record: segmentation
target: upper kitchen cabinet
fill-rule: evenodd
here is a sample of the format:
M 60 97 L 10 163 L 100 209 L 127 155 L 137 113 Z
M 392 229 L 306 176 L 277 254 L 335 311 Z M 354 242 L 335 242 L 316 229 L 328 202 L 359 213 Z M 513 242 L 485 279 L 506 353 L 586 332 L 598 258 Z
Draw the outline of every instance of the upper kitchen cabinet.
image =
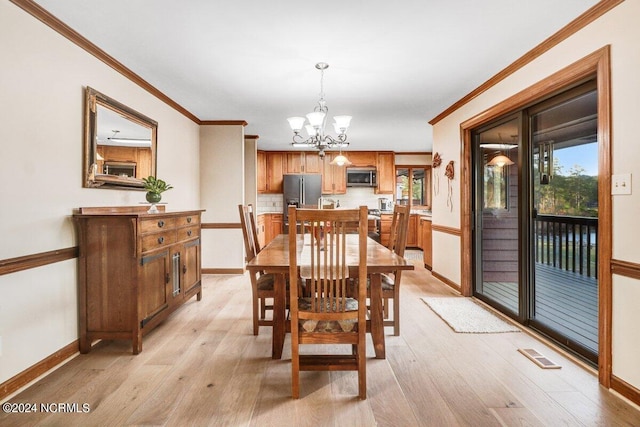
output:
M 322 194 L 346 194 L 346 169 L 344 166 L 332 165 L 331 162 L 339 153 L 326 153 L 323 161 L 322 184 Z
M 257 193 L 271 193 L 278 194 L 283 192 L 283 175 L 286 169 L 286 158 L 284 153 L 280 152 L 260 152 L 259 150 L 257 160 L 258 178 Z
M 377 161 L 376 165 L 377 171 L 377 181 L 376 194 L 393 194 L 395 189 L 395 178 L 396 180 L 394 153 L 392 152 L 377 152 Z
M 308 152 L 288 152 L 286 155 L 286 173 L 294 174 L 307 173 L 322 173 L 322 165 L 318 153 Z
M 351 151 L 344 153 L 352 164 L 351 163 L 351 167 L 377 167 L 377 156 L 375 151 Z
M 267 192 L 267 173 L 266 153 L 263 151 L 257 151 L 257 172 L 256 170 L 257 178 L 257 193 L 262 194 Z

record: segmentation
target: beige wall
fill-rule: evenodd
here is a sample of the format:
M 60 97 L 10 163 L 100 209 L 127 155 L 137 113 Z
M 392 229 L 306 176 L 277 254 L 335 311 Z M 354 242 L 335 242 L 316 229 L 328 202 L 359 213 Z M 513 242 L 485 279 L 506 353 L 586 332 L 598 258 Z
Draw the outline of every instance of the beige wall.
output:
M 244 204 L 245 179 L 244 174 L 245 148 L 244 129 L 242 125 L 209 125 L 200 127 L 200 195 L 201 207 L 207 211 L 203 214 L 203 222 L 214 223 L 240 223 L 238 204 Z M 238 229 L 203 229 L 202 234 L 202 269 L 244 269 L 243 243 L 242 230 Z
M 405 165 L 409 166 L 422 165 L 431 165 L 432 162 L 432 158 L 431 154 L 406 154 L 396 153 L 394 157 L 396 166 L 401 166 Z
M 144 192 L 82 188 L 82 152 L 84 87 L 88 85 L 144 114 L 158 122 L 158 175 L 176 187 L 162 196 L 169 209 L 199 208 L 198 126 L 11 3 L 3 1 L 0 5 L 0 105 L 1 138 L 0 197 L 0 260 L 75 246 L 75 235 L 70 217 L 74 207 L 85 206 L 134 205 L 144 201 Z M 0 276 L 0 384 L 77 339 L 77 293 L 76 260 L 70 260 L 17 273 Z
M 640 14 L 640 1 L 628 0 L 517 72 L 460 108 L 434 126 L 434 152 L 440 152 L 444 165 L 454 159 L 456 167 L 456 178 L 453 182 L 453 193 L 454 207 L 451 211 L 446 205 L 446 185 L 440 185 L 444 190 L 434 197 L 433 224 L 460 228 L 460 124 L 492 106 L 606 45 L 611 44 L 612 104 L 612 173 L 633 173 L 632 181 L 633 195 L 613 197 L 613 258 L 640 264 L 640 252 L 637 245 L 637 240 L 640 233 L 640 224 L 637 220 L 640 210 L 640 173 L 635 173 L 640 162 L 640 145 L 638 141 L 637 118 L 640 114 L 640 80 L 637 73 L 640 68 L 640 50 L 638 46 L 640 30 L 636 20 Z M 637 331 L 637 326 L 640 322 L 640 281 L 614 276 L 613 285 L 613 374 L 640 389 L 640 335 Z M 439 256 L 434 253 L 433 270 L 459 283 L 460 258 Z M 433 231 L 433 248 L 452 247 L 450 235 Z

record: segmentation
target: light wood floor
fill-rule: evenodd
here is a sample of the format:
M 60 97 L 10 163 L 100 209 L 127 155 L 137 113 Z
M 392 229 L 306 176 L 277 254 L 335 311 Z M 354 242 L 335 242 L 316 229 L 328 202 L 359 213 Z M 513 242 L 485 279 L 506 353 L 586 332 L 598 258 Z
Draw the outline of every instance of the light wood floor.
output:
M 594 426 L 640 425 L 640 411 L 599 386 L 595 375 L 526 333 L 480 334 L 456 334 L 419 299 L 424 296 L 450 296 L 454 293 L 418 265 L 415 271 L 403 274 L 401 337 L 387 336 L 387 359 L 379 360 L 370 357 L 367 362 L 368 400 L 358 401 L 356 372 L 304 372 L 301 376 L 301 398 L 295 401 L 290 398 L 290 355 L 288 337 L 283 360 L 271 360 L 271 332 L 263 326 L 258 337 L 252 336 L 249 281 L 247 276 L 205 276 L 202 302 L 190 301 L 144 339 L 142 354 L 133 357 L 129 342 L 100 342 L 89 355 L 80 355 L 19 394 L 11 398 L 10 402 L 90 404 L 89 413 L 59 414 L 0 414 L 0 425 L 118 426 L 122 425 L 327 426 Z M 517 348 L 534 348 L 562 366 L 560 370 L 542 370 L 519 353 Z M 373 355 L 373 348 L 369 340 L 368 354 Z

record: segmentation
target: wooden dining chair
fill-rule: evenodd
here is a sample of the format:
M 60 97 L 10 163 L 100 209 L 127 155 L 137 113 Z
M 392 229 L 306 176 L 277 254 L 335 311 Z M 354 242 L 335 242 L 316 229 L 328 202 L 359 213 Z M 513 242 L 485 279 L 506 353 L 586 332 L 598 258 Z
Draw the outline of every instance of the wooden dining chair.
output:
M 275 282 L 275 277 L 272 273 L 256 272 L 250 272 L 250 276 L 252 291 L 253 331 L 254 336 L 259 334 L 259 326 L 273 326 L 273 321 L 266 319 L 266 310 L 273 310 L 273 305 L 268 305 L 266 300 L 275 298 L 274 284 Z M 238 205 L 245 246 L 246 262 L 250 262 L 261 250 L 258 240 L 253 205 Z
M 354 370 L 358 372 L 358 394 L 361 399 L 366 399 L 366 353 L 365 349 L 366 319 L 366 281 L 358 281 L 360 285 L 355 295 L 351 294 L 349 285 L 353 276 L 366 277 L 367 247 L 367 207 L 363 206 L 358 209 L 338 210 L 297 209 L 289 206 L 289 242 L 290 278 L 299 275 L 307 282 L 306 296 L 300 295 L 298 287 L 290 286 L 291 351 L 292 355 L 292 398 L 299 398 L 300 390 L 299 383 L 300 371 L 321 371 Z M 308 344 L 336 345 L 341 344 L 350 345 L 348 354 L 323 353 L 318 355 L 307 350 L 301 355 L 301 346 Z M 305 224 L 301 229 L 301 234 L 296 235 L 297 224 Z M 301 239 L 302 249 L 298 254 L 297 239 Z M 349 233 L 356 226 L 357 234 Z
M 398 270 L 388 274 L 381 274 L 383 306 L 384 326 L 393 326 L 395 336 L 400 336 L 400 287 L 402 270 Z M 409 206 L 395 205 L 394 207 L 389 242 L 387 248 L 402 258 L 405 252 L 410 212 Z M 389 319 L 390 304 L 389 300 L 393 301 L 392 318 Z

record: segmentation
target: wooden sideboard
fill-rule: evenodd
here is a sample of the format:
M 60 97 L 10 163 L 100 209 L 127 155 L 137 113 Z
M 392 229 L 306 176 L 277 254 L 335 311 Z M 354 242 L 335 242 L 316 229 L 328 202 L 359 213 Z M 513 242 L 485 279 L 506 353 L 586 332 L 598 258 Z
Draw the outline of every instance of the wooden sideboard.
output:
M 133 354 L 138 354 L 142 349 L 142 336 L 155 327 L 187 300 L 196 295 L 198 301 L 202 298 L 201 275 L 201 210 L 165 212 L 160 205 L 161 212 L 157 214 L 146 214 L 147 206 L 131 207 L 78 208 L 73 216 L 76 228 L 79 248 L 78 269 L 79 331 L 80 353 L 88 353 L 95 339 L 132 339 Z

